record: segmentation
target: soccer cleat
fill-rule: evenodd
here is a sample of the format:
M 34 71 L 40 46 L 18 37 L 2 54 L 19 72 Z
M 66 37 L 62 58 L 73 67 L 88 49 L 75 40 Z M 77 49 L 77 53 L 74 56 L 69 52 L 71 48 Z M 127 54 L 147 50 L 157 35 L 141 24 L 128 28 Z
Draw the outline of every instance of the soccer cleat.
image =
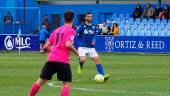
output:
M 79 66 L 78 67 L 77 71 L 80 75 L 82 72 L 83 68 Z
M 104 82 L 106 82 L 110 77 L 110 75 L 108 74 L 106 75 L 104 75 Z

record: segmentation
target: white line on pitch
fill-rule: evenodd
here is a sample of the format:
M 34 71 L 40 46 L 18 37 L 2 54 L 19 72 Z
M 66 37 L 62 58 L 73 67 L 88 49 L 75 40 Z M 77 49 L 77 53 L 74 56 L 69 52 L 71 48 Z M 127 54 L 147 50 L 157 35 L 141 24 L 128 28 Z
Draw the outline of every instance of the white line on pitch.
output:
M 111 93 L 109 92 L 116 93 L 122 93 L 135 94 L 148 94 L 153 95 L 166 96 L 170 96 L 168 93 L 164 93 L 154 92 L 139 92 L 135 91 L 137 92 L 133 91 L 119 90 L 108 90 L 110 91 L 106 90 L 98 89 L 84 88 L 80 88 L 76 87 L 78 88 L 71 88 L 71 89 L 84 91 L 95 92 L 107 92 Z M 58 82 L 51 82 L 46 84 L 51 87 L 61 88 L 60 87 L 62 86 L 56 85 L 54 85 Z

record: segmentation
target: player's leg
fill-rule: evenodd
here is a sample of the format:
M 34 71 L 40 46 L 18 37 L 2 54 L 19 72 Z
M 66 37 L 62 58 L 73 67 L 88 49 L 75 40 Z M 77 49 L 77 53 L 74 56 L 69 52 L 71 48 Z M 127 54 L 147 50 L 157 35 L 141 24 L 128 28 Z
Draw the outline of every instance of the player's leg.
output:
M 48 80 L 40 78 L 33 84 L 32 85 L 32 86 L 29 92 L 28 96 L 35 96 L 40 89 L 43 84 Z
M 81 74 L 83 70 L 83 66 L 86 60 L 86 56 L 81 56 L 80 55 L 79 60 L 78 64 L 79 62 L 78 70 L 77 70 L 79 74 Z
M 60 96 L 70 96 L 70 82 L 63 82 L 63 86 L 62 87 Z
M 32 86 L 29 92 L 29 95 L 27 96 L 35 96 L 39 90 L 42 85 L 48 80 L 51 80 L 53 73 L 54 75 L 57 71 L 55 62 L 46 62 L 41 72 L 40 77 Z
M 91 57 L 93 61 L 96 65 L 96 70 L 97 68 L 98 73 L 104 75 L 105 74 L 101 63 L 99 57 L 100 56 L 93 56 L 95 57 Z
M 80 75 L 82 72 L 83 66 L 86 60 L 86 57 L 87 49 L 83 47 L 79 47 L 78 49 L 79 55 L 79 59 L 78 64 L 79 62 L 78 70 L 77 70 Z
M 70 66 L 70 64 L 68 64 L 60 63 L 59 69 L 58 72 L 57 77 L 59 81 L 63 81 L 63 85 L 61 89 L 60 96 L 70 96 L 70 83 L 72 80 L 72 74 Z
M 109 75 L 108 74 L 106 75 L 103 68 L 99 57 L 95 49 L 93 48 L 91 48 L 90 53 L 91 54 L 89 54 L 93 61 L 96 65 L 96 70 L 97 68 L 98 73 L 104 75 L 105 81 L 109 78 Z
M 43 50 L 43 44 L 40 43 L 40 53 L 44 52 L 43 51 L 42 48 Z
M 45 45 L 45 41 L 40 41 L 40 53 L 44 53 L 43 46 Z

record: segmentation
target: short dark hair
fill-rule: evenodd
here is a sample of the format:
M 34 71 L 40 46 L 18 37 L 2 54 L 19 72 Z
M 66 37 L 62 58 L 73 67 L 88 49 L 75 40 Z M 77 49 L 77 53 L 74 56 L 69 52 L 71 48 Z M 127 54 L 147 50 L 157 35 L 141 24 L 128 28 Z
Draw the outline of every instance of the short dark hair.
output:
M 88 12 L 84 15 L 87 16 L 89 14 L 93 14 L 90 12 Z
M 73 21 L 74 17 L 74 12 L 70 10 L 69 11 L 65 11 L 64 15 L 64 19 L 66 23 L 71 23 Z

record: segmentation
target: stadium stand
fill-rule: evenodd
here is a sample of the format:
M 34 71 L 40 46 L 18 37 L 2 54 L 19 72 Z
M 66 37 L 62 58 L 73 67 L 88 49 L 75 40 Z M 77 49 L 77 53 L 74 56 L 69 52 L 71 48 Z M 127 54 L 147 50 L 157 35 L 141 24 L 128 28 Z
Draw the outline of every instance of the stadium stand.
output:
M 146 5 L 147 2 L 152 3 L 153 7 L 155 8 L 157 4 L 158 0 L 118 0 L 120 1 L 115 0 L 109 1 L 111 0 L 98 0 L 100 1 L 98 5 L 96 5 L 96 2 L 91 2 L 91 0 L 87 0 L 85 1 L 89 4 L 87 5 L 83 3 L 78 0 L 73 0 L 73 1 L 78 3 L 73 3 L 76 5 L 71 5 L 67 0 L 63 1 L 52 0 L 55 2 L 51 2 L 51 0 L 28 0 L 26 1 L 26 5 L 23 2 L 15 1 L 9 3 L 5 3 L 10 0 L 2 0 L 2 3 L 0 4 L 2 7 L 0 8 L 2 12 L 0 13 L 0 17 L 2 17 L 0 20 L 0 34 L 17 34 L 19 26 L 17 22 L 19 21 L 19 22 L 21 26 L 22 34 L 30 34 L 34 33 L 38 30 L 44 15 L 48 13 L 50 21 L 55 21 L 54 16 L 58 16 L 58 18 L 62 18 L 62 14 L 67 8 L 76 12 L 76 16 L 75 20 L 76 24 L 80 24 L 81 21 L 79 20 L 84 12 L 91 11 L 94 15 L 94 23 L 97 24 L 103 23 L 105 20 L 110 21 L 112 22 L 108 22 L 110 26 L 111 27 L 114 22 L 118 23 L 120 31 L 120 36 L 160 36 L 168 36 L 170 33 L 169 34 L 170 26 L 170 20 L 164 19 L 152 19 L 138 18 L 134 20 L 132 17 L 132 13 L 137 3 L 140 3 L 143 9 L 145 9 Z M 15 23 L 14 21 L 12 24 L 4 24 L 2 21 L 4 15 L 8 10 L 7 6 L 8 7 L 12 8 L 10 10 L 14 18 Z M 166 0 L 162 0 L 162 2 L 167 4 L 170 3 Z M 58 24 L 63 24 L 62 20 L 60 19 Z M 22 7 L 23 9 L 17 9 L 17 7 Z M 23 8 L 26 7 L 25 6 L 29 8 L 27 9 Z M 33 9 L 29 9 L 30 6 Z M 52 22 L 52 24 L 55 24 L 55 22 Z M 161 32 L 156 32 L 158 30 Z M 93 9 L 95 10 L 91 10 L 91 8 Z M 52 26 L 55 27 L 51 29 L 53 29 L 56 27 Z M 64 3 L 65 5 L 62 4 Z M 164 5 L 163 3 L 162 6 Z

